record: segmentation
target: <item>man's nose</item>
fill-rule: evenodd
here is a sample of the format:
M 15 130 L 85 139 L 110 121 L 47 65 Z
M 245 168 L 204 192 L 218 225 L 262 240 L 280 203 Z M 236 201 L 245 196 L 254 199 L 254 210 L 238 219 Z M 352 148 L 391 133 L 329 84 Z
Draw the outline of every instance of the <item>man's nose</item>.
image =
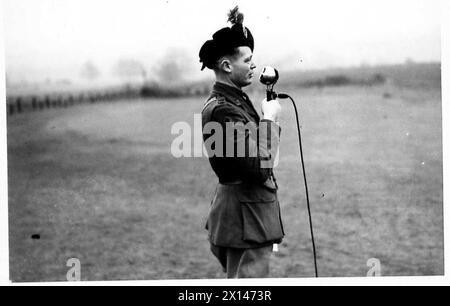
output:
M 251 69 L 255 69 L 256 67 L 256 66 L 254 62 L 252 62 Z

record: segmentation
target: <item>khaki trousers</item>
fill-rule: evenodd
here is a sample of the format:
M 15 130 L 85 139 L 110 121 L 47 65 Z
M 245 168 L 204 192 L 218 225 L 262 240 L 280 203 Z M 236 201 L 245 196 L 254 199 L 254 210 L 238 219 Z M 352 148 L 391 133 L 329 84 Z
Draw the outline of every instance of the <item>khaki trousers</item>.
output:
M 216 246 L 211 243 L 211 251 L 217 258 L 221 264 L 225 273 L 227 274 L 227 278 L 265 278 L 269 277 L 270 267 L 270 262 L 273 246 L 271 245 L 259 248 L 245 249 L 231 248 Z

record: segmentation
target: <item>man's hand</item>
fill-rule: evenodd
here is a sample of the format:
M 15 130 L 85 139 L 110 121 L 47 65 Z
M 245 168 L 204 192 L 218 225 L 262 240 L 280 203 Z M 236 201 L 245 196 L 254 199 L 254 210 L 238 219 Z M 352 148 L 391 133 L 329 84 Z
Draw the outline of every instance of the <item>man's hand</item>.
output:
M 281 113 L 281 106 L 278 100 L 273 100 L 267 101 L 267 99 L 264 99 L 261 104 L 263 119 L 267 119 L 270 120 L 274 122 L 278 122 L 280 111 Z

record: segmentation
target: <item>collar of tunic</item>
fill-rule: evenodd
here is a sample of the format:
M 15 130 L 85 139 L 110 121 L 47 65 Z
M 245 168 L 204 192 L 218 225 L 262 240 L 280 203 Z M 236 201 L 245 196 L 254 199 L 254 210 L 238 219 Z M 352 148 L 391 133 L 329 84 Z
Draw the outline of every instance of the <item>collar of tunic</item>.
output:
M 254 118 L 256 122 L 260 122 L 260 118 L 250 99 L 246 93 L 241 90 L 237 88 L 220 82 L 216 82 L 213 87 L 213 94 L 218 94 L 225 97 L 229 101 L 246 111 Z

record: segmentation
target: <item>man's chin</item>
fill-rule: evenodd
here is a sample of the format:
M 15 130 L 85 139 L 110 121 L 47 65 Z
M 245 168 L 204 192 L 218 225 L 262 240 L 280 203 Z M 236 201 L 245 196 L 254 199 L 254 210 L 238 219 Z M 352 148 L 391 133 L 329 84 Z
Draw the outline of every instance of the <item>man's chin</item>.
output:
M 246 83 L 241 86 L 241 87 L 245 87 L 251 85 L 253 80 L 251 79 L 249 79 Z

